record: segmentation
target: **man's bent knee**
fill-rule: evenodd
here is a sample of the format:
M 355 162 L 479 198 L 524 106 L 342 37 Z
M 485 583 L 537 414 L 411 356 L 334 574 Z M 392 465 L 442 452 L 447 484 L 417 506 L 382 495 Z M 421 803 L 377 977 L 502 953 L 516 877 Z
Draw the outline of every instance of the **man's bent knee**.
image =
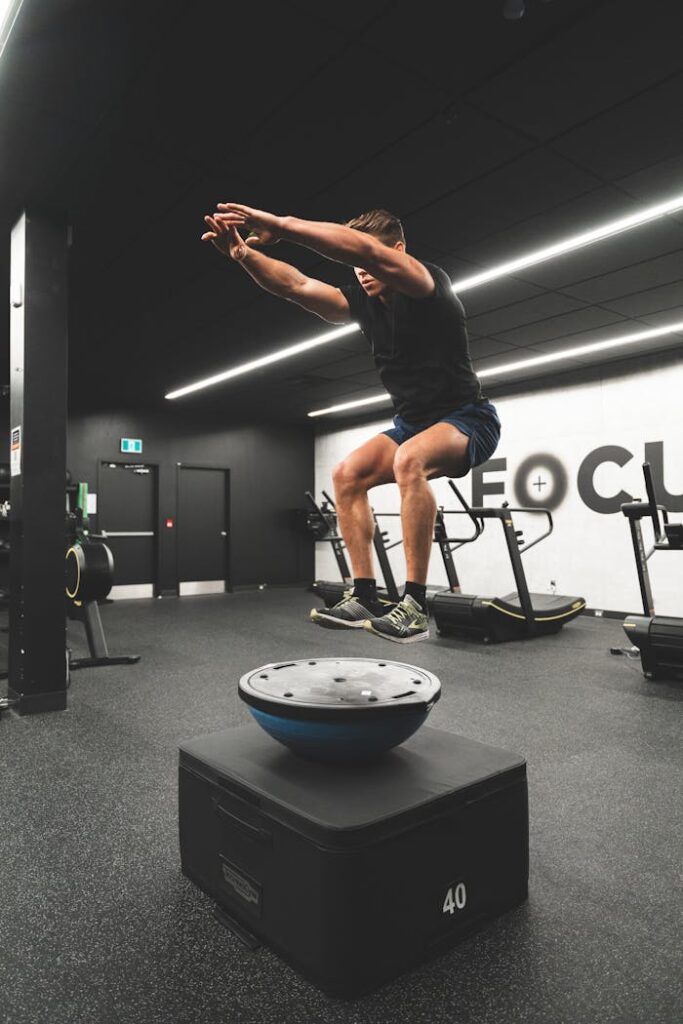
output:
M 344 460 L 333 468 L 332 477 L 334 487 L 337 493 L 350 492 L 367 489 L 367 481 L 348 460 Z
M 332 481 L 336 491 L 343 490 L 349 485 L 350 475 L 348 468 L 345 462 L 343 461 L 334 466 L 332 473 Z
M 411 451 L 407 446 L 401 446 L 396 453 L 393 464 L 394 476 L 399 486 L 409 484 L 415 480 L 426 479 L 427 475 L 426 469 L 423 458 L 416 452 Z

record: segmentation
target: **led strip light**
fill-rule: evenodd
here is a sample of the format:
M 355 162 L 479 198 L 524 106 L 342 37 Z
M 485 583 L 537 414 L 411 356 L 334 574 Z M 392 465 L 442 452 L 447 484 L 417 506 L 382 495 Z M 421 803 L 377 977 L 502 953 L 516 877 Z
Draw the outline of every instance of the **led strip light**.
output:
M 23 0 L 0 0 L 0 55 L 2 55 L 15 22 L 18 16 Z

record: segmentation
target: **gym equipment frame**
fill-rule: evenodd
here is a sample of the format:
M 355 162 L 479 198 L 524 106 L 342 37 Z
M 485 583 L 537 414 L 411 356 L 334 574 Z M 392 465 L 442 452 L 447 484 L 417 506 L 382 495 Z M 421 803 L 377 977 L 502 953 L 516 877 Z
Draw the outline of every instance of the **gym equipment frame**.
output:
M 498 520 L 502 527 L 517 590 L 502 597 L 488 597 L 444 591 L 437 592 L 429 602 L 439 635 L 479 637 L 485 642 L 500 642 L 534 637 L 558 632 L 563 625 L 580 614 L 585 607 L 585 600 L 580 597 L 530 592 L 521 556 L 550 535 L 554 529 L 552 515 L 548 509 L 528 507 L 511 508 L 506 502 L 500 508 L 488 507 L 470 507 L 451 479 L 449 485 L 472 518 L 479 521 L 483 530 L 485 520 Z M 514 528 L 513 513 L 529 513 L 543 516 L 548 520 L 545 531 L 525 544 L 522 531 Z
M 650 463 L 646 462 L 642 466 L 648 501 L 628 501 L 620 506 L 621 512 L 628 519 L 633 546 L 644 615 L 630 615 L 623 621 L 623 629 L 633 645 L 631 649 L 612 648 L 611 653 L 633 655 L 639 653 L 644 677 L 653 680 L 683 676 L 683 618 L 655 615 L 648 565 L 648 561 L 655 551 L 683 550 L 683 523 L 670 523 L 667 509 L 657 502 Z M 645 548 L 641 523 L 642 518 L 651 518 L 654 532 L 654 544 L 648 552 Z

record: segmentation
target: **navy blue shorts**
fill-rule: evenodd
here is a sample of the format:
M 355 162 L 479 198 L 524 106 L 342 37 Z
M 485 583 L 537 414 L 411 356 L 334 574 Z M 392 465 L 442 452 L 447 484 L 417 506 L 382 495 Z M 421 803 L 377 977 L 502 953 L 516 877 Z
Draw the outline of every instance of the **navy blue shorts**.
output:
M 398 415 L 394 417 L 394 427 L 383 432 L 399 445 L 439 422 L 449 423 L 469 437 L 467 452 L 469 464 L 468 470 L 485 462 L 492 456 L 496 449 L 500 438 L 501 425 L 494 405 L 488 401 L 480 401 L 465 405 L 431 423 L 418 427 L 413 426 Z

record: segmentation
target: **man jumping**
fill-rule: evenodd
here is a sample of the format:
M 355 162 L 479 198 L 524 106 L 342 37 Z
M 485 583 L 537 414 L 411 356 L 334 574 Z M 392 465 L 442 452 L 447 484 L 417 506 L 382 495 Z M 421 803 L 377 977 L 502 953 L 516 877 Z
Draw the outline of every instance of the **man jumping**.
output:
M 407 252 L 401 220 L 384 210 L 372 210 L 344 224 L 310 221 L 290 216 L 278 216 L 235 203 L 219 203 L 216 214 L 204 217 L 209 229 L 201 237 L 236 262 L 266 291 L 295 303 L 335 325 L 356 321 L 370 343 L 380 379 L 393 401 L 394 427 L 376 436 L 348 455 L 333 472 L 338 521 L 352 566 L 354 585 L 334 607 L 311 610 L 311 620 L 328 628 L 362 628 L 396 643 L 410 643 L 429 637 L 426 586 L 437 504 L 428 481 L 442 476 L 461 477 L 491 457 L 500 439 L 500 423 L 494 406 L 482 395 L 480 382 L 471 365 L 463 305 L 453 291 L 447 274 L 439 266 L 419 261 Z M 368 498 L 370 488 L 395 481 L 401 494 L 401 518 L 406 561 L 406 585 L 402 600 L 390 610 L 378 598 L 372 553 L 375 525 Z M 353 267 L 357 283 L 336 287 L 303 274 L 298 269 L 259 251 L 281 240 L 301 245 L 335 261 Z

